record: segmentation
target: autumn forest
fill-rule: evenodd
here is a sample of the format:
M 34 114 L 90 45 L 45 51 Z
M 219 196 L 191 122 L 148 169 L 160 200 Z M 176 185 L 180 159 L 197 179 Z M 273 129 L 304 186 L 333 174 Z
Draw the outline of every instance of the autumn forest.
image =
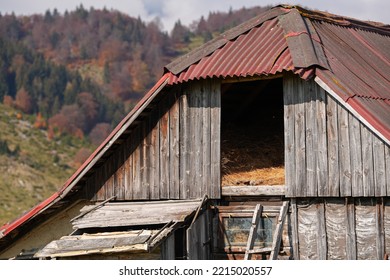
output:
M 60 13 L 56 10 L 48 10 L 43 14 L 20 16 L 13 14 L 0 14 L 0 116 L 2 133 L 0 137 L 0 171 L 3 175 L 0 191 L 3 197 L 0 203 L 0 217 L 3 222 L 13 215 L 15 204 L 20 211 L 32 206 L 46 195 L 45 189 L 54 190 L 77 168 L 95 147 L 105 139 L 113 128 L 132 108 L 163 74 L 164 66 L 177 57 L 186 53 L 228 29 L 260 13 L 269 7 L 258 7 L 226 12 L 213 12 L 185 27 L 179 20 L 170 32 L 163 31 L 158 18 L 151 22 L 145 22 L 140 18 L 134 18 L 114 10 L 86 9 L 81 5 L 74 10 Z M 32 197 L 27 206 L 23 204 L 28 200 L 26 196 Z M 49 157 L 44 156 L 46 148 Z M 30 122 L 32 130 L 27 130 Z M 34 153 L 32 147 L 38 147 Z M 33 145 L 27 141 L 35 141 Z

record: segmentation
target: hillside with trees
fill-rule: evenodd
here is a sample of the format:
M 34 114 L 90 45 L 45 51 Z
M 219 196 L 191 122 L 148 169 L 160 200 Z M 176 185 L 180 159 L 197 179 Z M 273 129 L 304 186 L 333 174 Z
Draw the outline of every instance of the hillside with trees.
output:
M 11 168 L 19 175 L 4 177 L 4 171 L 0 177 L 0 209 L 7 209 L 7 216 L 0 211 L 0 223 L 4 222 L 42 200 L 47 193 L 60 187 L 67 177 L 77 168 L 93 149 L 103 141 L 113 128 L 162 75 L 164 66 L 177 57 L 197 47 L 226 30 L 264 11 L 268 7 L 259 7 L 226 12 L 213 12 L 187 26 L 178 21 L 170 33 L 164 32 L 158 19 L 151 22 L 145 22 L 140 18 L 134 18 L 114 10 L 85 9 L 82 5 L 74 10 L 61 14 L 56 10 L 29 16 L 18 16 L 14 14 L 0 14 L 0 106 L 2 133 L 0 137 L 0 167 L 5 170 Z M 25 196 L 20 194 L 30 189 L 30 197 L 23 206 Z M 44 159 L 39 159 L 40 164 L 35 164 L 35 157 L 39 158 L 39 149 Z M 52 170 L 47 166 L 56 166 L 56 170 L 47 175 L 45 170 Z M 31 185 L 21 183 L 17 180 L 34 182 L 37 188 Z M 27 125 L 28 133 L 18 131 Z M 38 149 L 32 155 L 29 150 Z M 38 190 L 39 195 L 32 194 Z M 15 202 L 15 196 L 20 201 Z

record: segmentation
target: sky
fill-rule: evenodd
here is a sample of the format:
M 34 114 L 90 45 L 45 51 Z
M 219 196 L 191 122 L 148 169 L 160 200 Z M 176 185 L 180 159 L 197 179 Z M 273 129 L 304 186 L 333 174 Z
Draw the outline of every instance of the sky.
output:
M 221 11 L 226 12 L 231 8 L 234 10 L 244 7 L 249 8 L 255 6 L 277 5 L 281 3 L 287 3 L 295 5 L 300 5 L 312 9 L 316 9 L 336 14 L 359 19 L 377 21 L 390 24 L 390 0 L 340 0 L 336 1 L 328 0 L 306 0 L 289 2 L 266 0 L 32 0 L 0 0 L 0 10 L 1 14 L 9 14 L 13 12 L 18 15 L 44 14 L 48 9 L 52 11 L 55 7 L 61 14 L 66 11 L 71 11 L 81 4 L 87 9 L 91 7 L 98 9 L 104 8 L 117 10 L 134 17 L 140 16 L 143 21 L 150 21 L 159 18 L 162 24 L 163 31 L 170 31 L 176 21 L 180 19 L 183 24 L 188 25 L 194 21 L 199 19 L 202 15 L 206 17 L 211 12 Z

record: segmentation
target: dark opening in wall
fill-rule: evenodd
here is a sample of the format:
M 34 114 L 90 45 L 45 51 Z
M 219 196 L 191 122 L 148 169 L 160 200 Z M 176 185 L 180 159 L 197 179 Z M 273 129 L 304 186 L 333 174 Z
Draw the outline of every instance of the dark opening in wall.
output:
M 284 185 L 284 142 L 283 99 L 283 87 L 282 78 L 274 79 L 235 83 L 229 83 L 223 84 L 221 90 L 222 94 L 221 107 L 222 120 L 221 129 L 221 162 L 222 186 L 243 185 Z

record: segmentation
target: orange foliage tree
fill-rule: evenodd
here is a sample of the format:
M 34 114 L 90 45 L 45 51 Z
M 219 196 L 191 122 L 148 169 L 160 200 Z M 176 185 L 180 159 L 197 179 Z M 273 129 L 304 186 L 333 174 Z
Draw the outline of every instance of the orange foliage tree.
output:
M 33 101 L 28 92 L 23 88 L 21 88 L 17 93 L 15 97 L 14 106 L 18 109 L 25 113 L 29 114 L 32 113 L 33 105 Z

